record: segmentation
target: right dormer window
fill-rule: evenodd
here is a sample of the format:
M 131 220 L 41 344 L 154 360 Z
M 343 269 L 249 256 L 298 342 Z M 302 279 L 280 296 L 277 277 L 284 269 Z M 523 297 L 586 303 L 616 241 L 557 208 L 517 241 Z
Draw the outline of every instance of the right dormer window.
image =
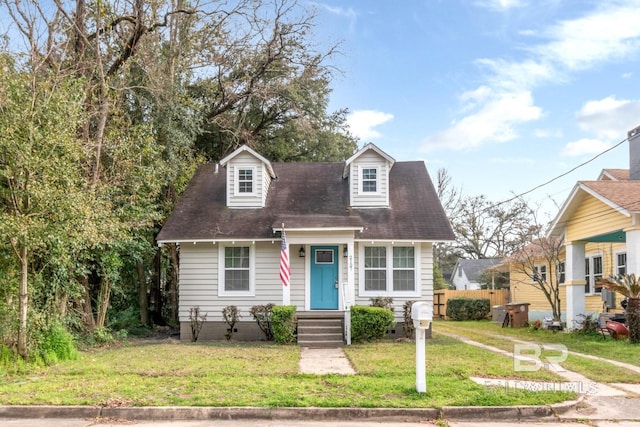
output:
M 238 194 L 254 194 L 254 184 L 253 186 L 254 176 L 253 169 L 239 169 L 237 176 Z
M 362 193 L 377 193 L 378 189 L 378 172 L 377 168 L 362 168 Z

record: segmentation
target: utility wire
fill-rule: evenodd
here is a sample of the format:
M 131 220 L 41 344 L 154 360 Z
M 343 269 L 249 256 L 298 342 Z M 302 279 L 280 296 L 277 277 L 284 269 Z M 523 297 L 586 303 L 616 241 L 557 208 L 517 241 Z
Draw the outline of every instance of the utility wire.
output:
M 603 151 L 582 163 L 574 167 L 568 171 L 561 174 L 549 180 L 530 189 L 526 191 L 516 195 L 511 198 L 494 204 L 493 207 L 508 203 L 517 199 L 549 184 L 563 177 L 588 164 L 607 153 L 618 147 L 629 140 L 625 138 L 613 146 Z

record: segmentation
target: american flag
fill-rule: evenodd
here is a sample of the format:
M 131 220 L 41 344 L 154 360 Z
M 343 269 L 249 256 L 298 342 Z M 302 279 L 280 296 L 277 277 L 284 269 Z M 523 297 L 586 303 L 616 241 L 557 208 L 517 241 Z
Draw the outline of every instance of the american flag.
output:
M 285 231 L 283 226 L 282 233 L 282 240 L 280 262 L 280 277 L 282 282 L 285 287 L 290 285 L 290 272 L 289 255 L 287 246 L 286 237 Z

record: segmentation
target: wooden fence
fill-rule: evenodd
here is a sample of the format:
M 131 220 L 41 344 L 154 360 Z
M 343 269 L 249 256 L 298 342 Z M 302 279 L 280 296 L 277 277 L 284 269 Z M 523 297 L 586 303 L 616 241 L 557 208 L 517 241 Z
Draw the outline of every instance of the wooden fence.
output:
M 434 319 L 447 319 L 446 315 L 447 303 L 450 298 L 482 298 L 490 300 L 490 317 L 492 314 L 492 307 L 498 305 L 505 305 L 507 302 L 507 290 L 501 289 L 503 290 L 438 290 L 434 291 Z

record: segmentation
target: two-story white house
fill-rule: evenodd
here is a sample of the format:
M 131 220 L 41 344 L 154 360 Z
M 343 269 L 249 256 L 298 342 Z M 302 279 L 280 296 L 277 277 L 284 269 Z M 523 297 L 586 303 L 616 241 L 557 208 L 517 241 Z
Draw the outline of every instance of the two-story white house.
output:
M 179 315 L 182 339 L 190 339 L 190 309 L 197 306 L 206 317 L 199 339 L 222 339 L 227 327 L 221 311 L 232 304 L 239 308 L 242 317 L 234 337 L 247 340 L 261 339 L 262 334 L 249 312 L 252 306 L 271 303 L 278 305 L 296 305 L 298 318 L 338 319 L 340 327 L 338 338 L 316 337 L 309 340 L 336 340 L 349 343 L 349 310 L 352 305 L 369 305 L 372 297 L 393 297 L 397 321 L 402 321 L 402 305 L 409 300 L 432 301 L 433 243 L 455 239 L 423 161 L 397 162 L 373 144 L 368 144 L 343 163 L 272 163 L 246 145 L 241 147 L 216 164 L 206 164 L 199 168 L 157 238 L 158 244 L 177 243 L 180 251 L 179 288 Z M 284 284 L 280 277 L 283 229 L 290 268 L 290 283 Z M 302 329 L 298 324 L 298 341 L 303 342 Z

